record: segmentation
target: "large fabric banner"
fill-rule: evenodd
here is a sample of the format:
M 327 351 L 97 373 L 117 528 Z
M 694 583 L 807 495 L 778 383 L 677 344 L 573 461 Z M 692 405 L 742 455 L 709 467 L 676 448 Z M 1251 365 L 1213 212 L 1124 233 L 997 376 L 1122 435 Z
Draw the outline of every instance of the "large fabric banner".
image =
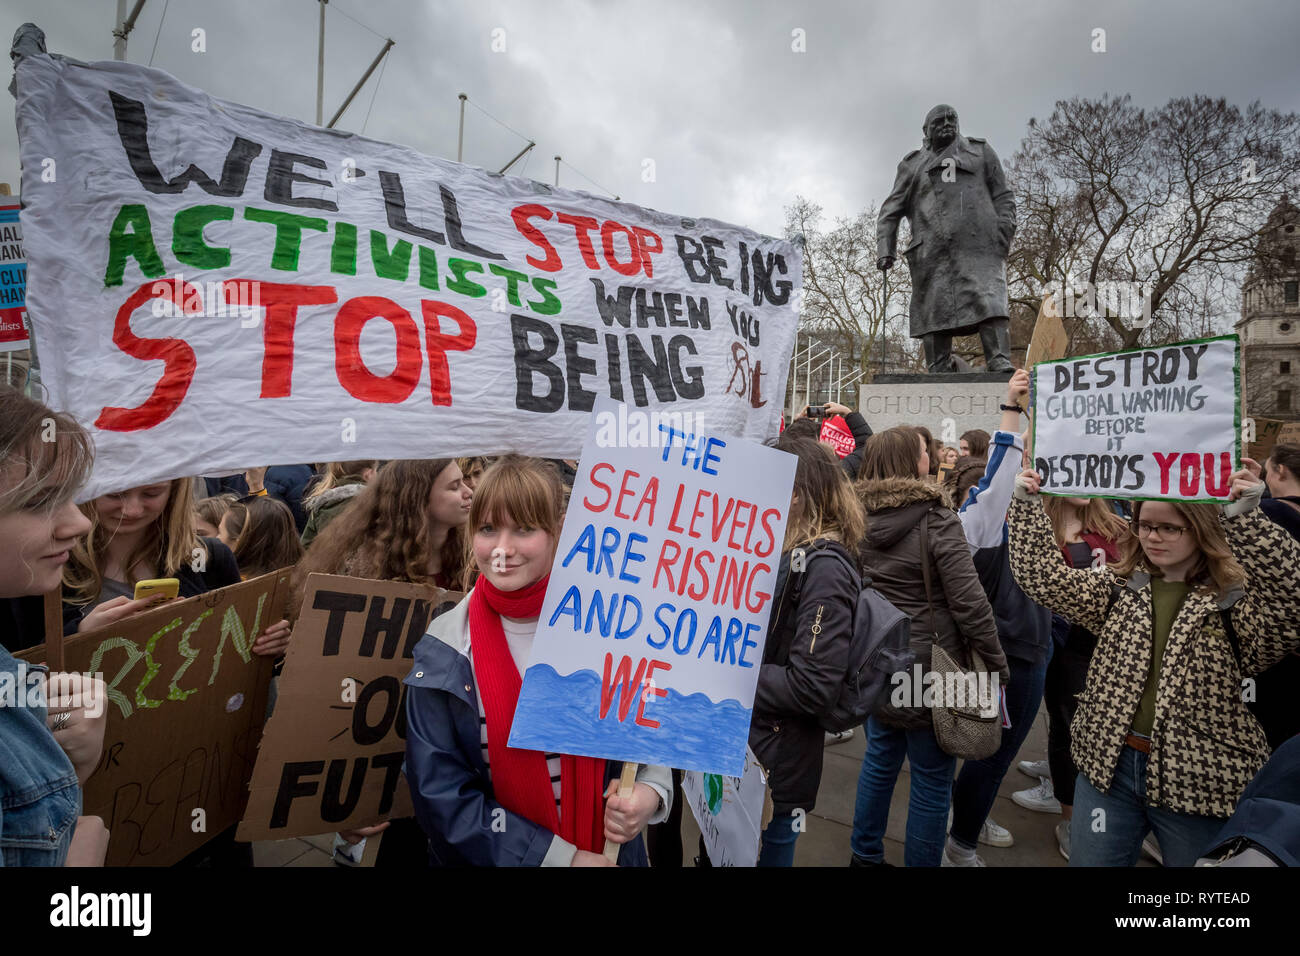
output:
M 647 442 L 624 423 L 644 413 L 627 412 L 606 398 L 597 403 L 570 499 L 509 738 L 510 747 L 655 764 L 732 776 L 743 776 L 752 708 L 772 606 L 797 460 L 785 452 L 714 432 L 658 422 Z
M 703 415 L 717 431 L 759 440 L 776 434 L 800 298 L 801 256 L 793 244 L 713 220 L 684 218 L 425 156 L 407 148 L 312 126 L 212 98 L 160 71 L 118 62 L 86 64 L 41 55 L 24 57 L 17 66 L 17 117 L 23 166 L 24 227 L 29 266 L 28 308 L 52 404 L 92 427 L 99 455 L 86 497 L 172 477 L 266 465 L 363 458 L 417 458 L 504 452 L 576 458 L 595 397 L 604 395 L 637 408 Z
M 1238 341 L 1234 335 L 1036 364 L 1031 379 L 1035 463 L 1045 493 L 1068 496 L 1213 501 L 1226 499 L 1230 487 L 1229 476 L 1238 467 L 1240 419 Z

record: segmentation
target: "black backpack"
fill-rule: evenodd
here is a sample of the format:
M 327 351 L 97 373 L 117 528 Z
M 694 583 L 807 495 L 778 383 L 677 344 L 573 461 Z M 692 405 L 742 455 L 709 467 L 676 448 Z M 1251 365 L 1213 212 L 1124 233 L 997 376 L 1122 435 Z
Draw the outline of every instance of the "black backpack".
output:
M 910 646 L 910 618 L 870 586 L 870 579 L 863 580 L 857 569 L 841 553 L 828 549 L 809 552 L 805 558 L 805 570 L 799 573 L 795 585 L 793 605 L 797 607 L 807 566 L 815 556 L 831 556 L 845 566 L 860 585 L 854 613 L 848 665 L 836 700 L 829 710 L 817 718 L 823 730 L 836 733 L 862 725 L 868 716 L 881 712 L 888 704 L 893 674 L 910 670 L 915 657 Z

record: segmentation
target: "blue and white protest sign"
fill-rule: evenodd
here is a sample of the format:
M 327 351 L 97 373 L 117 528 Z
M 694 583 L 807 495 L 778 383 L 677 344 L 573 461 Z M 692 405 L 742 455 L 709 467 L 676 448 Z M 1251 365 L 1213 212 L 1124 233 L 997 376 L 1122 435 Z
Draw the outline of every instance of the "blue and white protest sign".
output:
M 712 432 L 697 417 L 648 414 L 603 398 L 592 415 L 509 740 L 512 747 L 654 764 L 739 777 L 743 774 L 752 705 L 769 620 L 795 470 L 795 457 L 747 440 Z

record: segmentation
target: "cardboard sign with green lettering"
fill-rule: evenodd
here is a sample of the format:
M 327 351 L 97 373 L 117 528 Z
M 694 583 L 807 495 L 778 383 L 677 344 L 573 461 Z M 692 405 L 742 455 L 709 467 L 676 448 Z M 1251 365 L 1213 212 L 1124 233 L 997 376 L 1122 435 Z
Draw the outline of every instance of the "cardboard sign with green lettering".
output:
M 290 586 L 289 568 L 238 584 L 159 607 L 124 620 L 64 640 L 65 671 L 100 674 L 107 685 L 107 721 L 101 762 L 84 787 L 83 814 L 102 817 L 111 834 L 105 865 L 173 865 L 240 820 L 266 711 L 273 660 L 251 654 L 256 635 L 283 616 Z M 18 655 L 29 661 L 45 660 L 43 644 Z

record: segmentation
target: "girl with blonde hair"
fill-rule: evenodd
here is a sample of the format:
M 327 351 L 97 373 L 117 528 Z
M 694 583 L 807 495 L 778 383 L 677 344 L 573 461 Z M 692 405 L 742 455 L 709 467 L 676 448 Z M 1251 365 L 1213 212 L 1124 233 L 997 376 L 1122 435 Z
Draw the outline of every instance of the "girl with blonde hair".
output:
M 240 582 L 238 565 L 231 551 L 216 538 L 200 537 L 195 530 L 192 479 L 178 478 L 100 496 L 80 506 L 92 527 L 73 549 L 64 573 L 64 633 L 85 631 L 121 620 L 161 602 L 161 597 L 133 599 L 135 584 L 144 579 L 177 578 L 180 598 L 190 597 Z M 279 657 L 287 647 L 290 631 L 287 619 L 266 627 L 253 644 L 252 651 L 261 656 Z
M 1070 835 L 1077 770 L 1070 756 L 1071 747 L 1070 726 L 1097 641 L 1096 634 L 1056 614 L 1051 621 L 1054 650 L 1048 665 L 1043 694 L 1048 716 L 1048 755 L 1043 763 L 1022 762 L 1021 771 L 1039 781 L 1035 786 L 1012 793 L 1012 800 L 1020 806 L 1037 812 L 1060 813 L 1063 819 L 1054 827 L 1060 854 L 1068 860 L 1070 856 Z M 1099 568 L 1117 561 L 1130 536 L 1128 522 L 1114 511 L 1108 499 L 1046 496 L 1042 503 L 1052 525 L 1054 540 L 1066 563 L 1073 568 Z
M 1018 583 L 1033 599 L 1099 636 L 1072 724 L 1072 756 L 1079 770 L 1075 791 L 1075 815 L 1088 822 L 1105 816 L 1106 827 L 1084 826 L 1071 831 L 1070 866 L 1132 866 L 1147 833 L 1154 830 L 1166 866 L 1190 866 L 1207 848 L 1270 753 L 1264 732 L 1243 701 L 1242 679 L 1259 673 L 1300 644 L 1300 546 L 1258 509 L 1264 484 L 1247 469 L 1232 474 L 1228 504 L 1144 500 L 1134 504 L 1131 530 L 1117 561 L 1103 570 L 1072 568 L 1063 560 L 1052 525 L 1038 497 L 1039 477 L 1034 471 L 1022 471 L 1010 515 L 1012 564 Z

